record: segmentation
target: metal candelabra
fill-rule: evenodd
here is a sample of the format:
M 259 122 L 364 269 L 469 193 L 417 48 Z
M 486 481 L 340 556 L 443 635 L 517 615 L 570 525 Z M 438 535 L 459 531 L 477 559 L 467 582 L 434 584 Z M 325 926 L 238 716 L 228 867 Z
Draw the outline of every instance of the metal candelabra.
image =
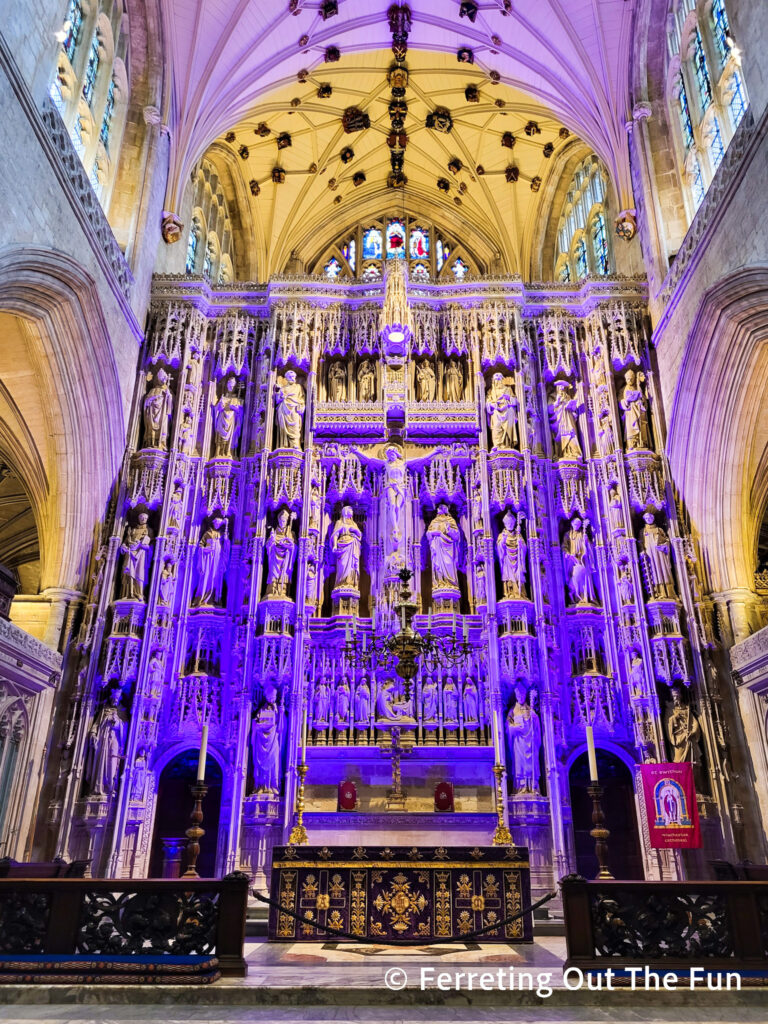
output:
M 194 805 L 190 817 L 192 824 L 186 831 L 187 840 L 186 851 L 187 866 L 182 878 L 200 878 L 196 866 L 200 851 L 200 839 L 205 835 L 205 830 L 200 827 L 203 820 L 202 802 L 208 791 L 208 787 L 202 780 L 198 780 L 189 788 L 194 798 Z
M 493 771 L 495 778 L 497 823 L 492 841 L 492 845 L 497 846 L 503 846 L 512 845 L 512 838 L 511 833 L 504 820 L 504 796 L 502 784 L 502 779 L 505 767 L 498 763 L 493 766 Z
M 591 782 L 587 790 L 592 799 L 593 805 L 592 818 L 593 828 L 590 833 L 591 837 L 595 840 L 595 851 L 599 867 L 597 879 L 613 879 L 614 877 L 608 868 L 607 861 L 608 847 L 607 840 L 610 834 L 609 830 L 605 826 L 605 816 L 602 808 L 601 799 L 603 792 L 603 787 L 597 782 Z

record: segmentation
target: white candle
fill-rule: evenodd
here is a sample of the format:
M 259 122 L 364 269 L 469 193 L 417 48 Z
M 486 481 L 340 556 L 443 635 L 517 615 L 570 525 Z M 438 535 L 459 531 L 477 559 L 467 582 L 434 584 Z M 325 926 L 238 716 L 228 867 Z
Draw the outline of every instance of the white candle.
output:
M 198 764 L 197 775 L 197 781 L 201 783 L 205 780 L 205 771 L 207 756 L 208 737 L 209 727 L 207 720 L 203 725 L 202 729 L 201 742 Z
M 429 634 L 432 632 L 432 613 L 431 608 L 428 614 L 427 630 Z
M 356 614 L 353 618 L 353 633 L 356 640 L 357 637 L 358 625 L 357 616 Z
M 590 778 L 591 782 L 598 782 L 598 772 L 597 767 L 593 728 L 591 724 L 587 724 L 586 728 L 587 746 Z
M 468 620 L 465 615 L 463 618 L 463 638 L 465 642 L 468 640 L 469 627 L 468 626 Z
M 308 727 L 308 719 L 306 703 L 305 703 L 303 719 L 302 734 L 302 743 L 301 760 L 302 766 L 306 764 L 307 735 Z
M 454 612 L 453 615 L 453 634 L 454 640 L 457 636 L 457 619 L 456 612 Z
M 348 620 L 345 625 L 345 641 L 348 646 L 351 640 L 351 636 L 350 625 Z

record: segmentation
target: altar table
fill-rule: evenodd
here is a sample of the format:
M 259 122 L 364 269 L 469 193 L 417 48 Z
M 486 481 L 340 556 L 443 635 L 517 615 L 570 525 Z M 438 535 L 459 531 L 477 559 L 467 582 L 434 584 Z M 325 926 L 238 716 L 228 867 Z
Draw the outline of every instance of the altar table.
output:
M 530 905 L 530 879 L 528 849 L 519 847 L 374 847 L 280 846 L 274 848 L 270 897 L 281 909 L 270 907 L 269 939 L 275 941 L 333 941 L 336 937 L 311 924 L 298 921 L 285 910 L 352 935 L 383 940 L 389 938 L 421 940 L 446 937 L 458 939 L 499 922 Z M 532 922 L 530 912 L 477 938 L 479 942 L 532 942 Z

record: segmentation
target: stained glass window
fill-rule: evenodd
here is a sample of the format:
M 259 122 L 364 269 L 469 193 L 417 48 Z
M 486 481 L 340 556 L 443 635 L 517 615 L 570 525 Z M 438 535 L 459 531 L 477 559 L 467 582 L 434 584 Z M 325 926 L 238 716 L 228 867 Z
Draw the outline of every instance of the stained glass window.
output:
M 421 227 L 412 227 L 410 231 L 409 253 L 411 259 L 428 259 L 430 251 L 430 245 L 429 232 Z
M 65 107 L 65 103 L 62 91 L 62 83 L 57 68 L 57 70 L 49 89 L 49 94 L 57 109 L 63 114 Z
M 461 258 L 457 258 L 452 265 L 451 270 L 457 280 L 460 281 L 464 279 L 469 272 L 469 267 Z
M 719 167 L 724 155 L 724 146 L 719 123 L 717 117 L 713 117 L 709 128 L 708 141 L 712 162 L 713 169 L 715 170 Z
M 362 274 L 362 281 L 375 281 L 381 279 L 381 270 L 379 266 L 374 264 L 371 264 L 365 268 Z
M 115 80 L 112 78 L 109 86 L 104 114 L 100 131 L 100 140 L 104 146 L 105 150 L 109 151 L 109 138 L 114 114 L 115 96 Z
M 730 54 L 730 48 L 728 40 L 730 33 L 730 28 L 724 0 L 714 0 L 712 7 L 712 14 L 714 25 L 714 35 L 721 66 L 723 68 Z
M 577 277 L 580 279 L 586 276 L 588 272 L 587 248 L 584 239 L 580 238 L 576 244 L 575 257 L 575 261 Z
M 83 86 L 83 97 L 90 106 L 93 100 L 95 85 L 97 80 L 100 62 L 100 45 L 98 34 L 95 33 L 91 45 L 88 58 Z
M 559 275 L 559 280 L 564 283 L 567 283 L 571 281 L 571 277 L 570 266 L 567 260 L 564 260 L 560 268 Z
M 90 179 L 91 184 L 98 198 L 101 200 L 103 191 L 103 182 L 100 176 L 98 162 L 95 162 L 91 172 Z
M 189 234 L 186 258 L 185 270 L 187 274 L 193 274 L 195 270 L 197 258 L 198 238 L 196 227 L 194 224 Z
M 678 74 L 678 101 L 681 129 L 686 150 L 690 149 L 693 143 L 693 132 L 686 90 L 682 74 Z
M 410 275 L 412 280 L 428 280 L 430 275 L 427 266 L 419 262 L 412 267 Z
M 209 243 L 206 247 L 206 249 L 203 267 L 203 276 L 210 278 L 211 276 L 213 267 L 214 251 L 213 246 Z
M 441 271 L 444 264 L 450 257 L 451 250 L 449 245 L 438 238 L 436 242 L 436 265 L 438 273 Z
M 327 278 L 334 280 L 341 274 L 342 268 L 340 262 L 334 257 L 333 257 L 324 265 L 324 273 Z
M 704 184 L 701 166 L 698 159 L 694 154 L 691 170 L 691 187 L 695 208 L 698 209 L 702 202 L 706 191 Z
M 747 108 L 747 102 L 740 72 L 735 68 L 732 74 L 728 81 L 727 92 L 730 94 L 729 99 L 729 107 L 735 128 L 741 121 Z
M 356 240 L 353 238 L 343 245 L 341 251 L 350 268 L 354 274 L 356 267 Z
M 387 258 L 405 258 L 405 225 L 401 219 L 390 220 L 387 226 L 386 233 L 386 250 Z
M 697 26 L 694 35 L 693 66 L 702 110 L 707 110 L 712 101 L 712 87 L 701 35 Z
M 374 227 L 370 227 L 364 231 L 363 235 L 362 254 L 364 260 L 382 258 L 382 234 L 380 229 Z
M 70 133 L 70 137 L 79 156 L 82 160 L 85 150 L 85 142 L 83 134 L 83 128 L 82 117 L 79 112 L 76 116 Z
M 83 19 L 83 10 L 80 0 L 70 0 L 64 28 L 66 33 L 62 45 L 65 53 L 72 64 L 82 31 Z
M 605 219 L 602 213 L 599 213 L 594 220 L 592 228 L 592 242 L 596 268 L 599 274 L 606 276 L 609 272 L 608 250 L 605 223 Z

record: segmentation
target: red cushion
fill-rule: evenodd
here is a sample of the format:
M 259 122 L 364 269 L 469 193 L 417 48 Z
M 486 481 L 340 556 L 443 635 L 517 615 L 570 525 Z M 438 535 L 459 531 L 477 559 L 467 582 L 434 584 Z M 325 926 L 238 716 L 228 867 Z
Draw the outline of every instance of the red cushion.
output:
M 338 806 L 339 810 L 349 811 L 356 809 L 357 799 L 357 790 L 354 782 L 350 781 L 345 781 L 339 784 L 338 791 Z
M 437 784 L 434 795 L 435 806 L 435 810 L 439 812 L 448 812 L 454 810 L 454 792 L 453 783 L 444 781 Z

